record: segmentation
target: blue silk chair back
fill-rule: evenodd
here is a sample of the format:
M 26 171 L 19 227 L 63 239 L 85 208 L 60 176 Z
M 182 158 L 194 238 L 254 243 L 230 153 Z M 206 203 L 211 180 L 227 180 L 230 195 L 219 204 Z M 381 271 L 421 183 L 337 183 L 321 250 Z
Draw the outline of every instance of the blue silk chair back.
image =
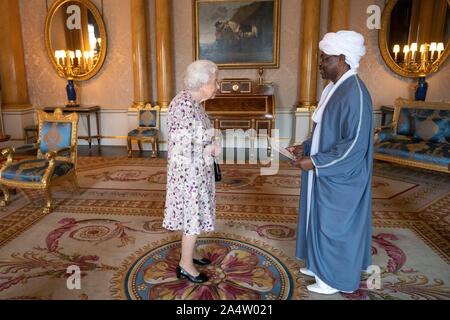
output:
M 72 130 L 72 123 L 45 121 L 42 125 L 42 129 L 40 134 L 40 150 L 42 154 L 44 154 L 50 151 L 53 151 L 65 148 L 71 146 Z
M 57 108 L 53 113 L 49 113 L 39 110 L 38 113 L 39 130 L 38 137 L 38 142 L 40 145 L 38 152 L 38 158 L 43 158 L 47 152 L 60 150 L 64 148 L 74 147 L 74 152 L 63 152 L 58 155 L 57 160 L 68 161 L 72 163 L 76 166 L 77 152 L 76 148 L 77 144 L 78 115 L 75 113 L 64 115 L 61 109 Z
M 139 111 L 139 127 L 144 128 L 158 128 L 158 116 L 159 118 L 158 110 L 154 110 L 142 109 L 140 110 Z

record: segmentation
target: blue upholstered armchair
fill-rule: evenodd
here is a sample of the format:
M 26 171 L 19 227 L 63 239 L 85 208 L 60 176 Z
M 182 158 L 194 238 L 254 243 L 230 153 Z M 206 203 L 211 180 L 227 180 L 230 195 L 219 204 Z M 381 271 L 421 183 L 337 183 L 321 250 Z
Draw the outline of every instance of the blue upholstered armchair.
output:
M 159 150 L 159 135 L 160 107 L 156 106 L 152 107 L 151 104 L 147 104 L 144 106 L 138 107 L 137 111 L 138 119 L 137 128 L 128 133 L 127 141 L 128 157 L 131 157 L 132 153 L 132 143 L 135 139 L 137 141 L 140 151 L 142 151 L 142 142 L 148 142 L 152 144 L 152 157 L 157 157 Z
M 37 143 L 14 148 L 6 148 L 1 151 L 1 155 L 7 158 L 6 162 L 0 170 L 0 188 L 4 194 L 4 200 L 0 201 L 0 206 L 7 206 L 10 200 L 8 187 L 21 188 L 39 189 L 44 191 L 46 198 L 46 205 L 44 209 L 44 213 L 49 213 L 53 207 L 53 203 L 51 191 L 53 186 L 62 180 L 67 179 L 71 182 L 75 190 L 78 191 L 78 186 L 76 176 L 77 142 L 77 134 L 78 116 L 75 112 L 65 117 L 60 109 L 56 109 L 52 115 L 39 110 L 38 113 L 38 139 Z M 37 155 L 35 158 L 18 161 L 13 161 L 13 155 L 28 152 L 26 151 L 37 150 Z

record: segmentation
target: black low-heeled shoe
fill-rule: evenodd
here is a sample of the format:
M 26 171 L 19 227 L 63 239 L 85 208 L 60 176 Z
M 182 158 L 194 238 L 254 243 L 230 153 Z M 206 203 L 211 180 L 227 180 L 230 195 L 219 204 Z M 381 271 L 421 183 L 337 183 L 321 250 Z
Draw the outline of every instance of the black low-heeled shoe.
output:
M 202 266 L 211 264 L 211 261 L 210 260 L 205 258 L 200 258 L 202 259 L 193 259 L 193 263 L 197 265 L 201 265 Z
M 190 274 L 182 268 L 179 266 L 177 266 L 176 271 L 177 278 L 185 277 L 186 278 L 190 281 L 194 283 L 203 283 L 208 281 L 210 279 L 204 273 L 200 272 L 198 276 L 194 276 Z

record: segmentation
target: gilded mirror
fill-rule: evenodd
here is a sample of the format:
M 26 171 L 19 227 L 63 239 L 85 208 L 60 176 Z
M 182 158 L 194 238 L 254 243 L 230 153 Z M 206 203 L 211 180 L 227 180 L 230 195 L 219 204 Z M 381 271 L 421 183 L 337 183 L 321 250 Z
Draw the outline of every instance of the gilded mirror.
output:
M 386 5 L 382 17 L 382 25 L 379 34 L 379 45 L 382 56 L 387 65 L 395 72 L 400 75 L 406 77 L 424 77 L 433 72 L 436 72 L 449 56 L 450 52 L 450 0 L 389 0 Z
M 92 78 L 100 70 L 106 57 L 107 43 L 106 29 L 101 15 L 95 5 L 88 0 L 57 0 L 52 6 L 49 11 L 46 19 L 45 32 L 45 38 L 48 55 L 59 75 L 67 79 L 80 80 L 86 80 Z

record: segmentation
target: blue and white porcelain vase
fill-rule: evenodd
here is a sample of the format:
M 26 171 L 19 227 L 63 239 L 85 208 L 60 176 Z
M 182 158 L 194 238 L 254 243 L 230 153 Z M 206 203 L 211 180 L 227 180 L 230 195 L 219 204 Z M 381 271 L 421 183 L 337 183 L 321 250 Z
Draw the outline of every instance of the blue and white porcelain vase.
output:
M 415 95 L 415 100 L 425 101 L 428 87 L 428 84 L 425 77 L 420 77 L 418 83 L 418 84 Z

